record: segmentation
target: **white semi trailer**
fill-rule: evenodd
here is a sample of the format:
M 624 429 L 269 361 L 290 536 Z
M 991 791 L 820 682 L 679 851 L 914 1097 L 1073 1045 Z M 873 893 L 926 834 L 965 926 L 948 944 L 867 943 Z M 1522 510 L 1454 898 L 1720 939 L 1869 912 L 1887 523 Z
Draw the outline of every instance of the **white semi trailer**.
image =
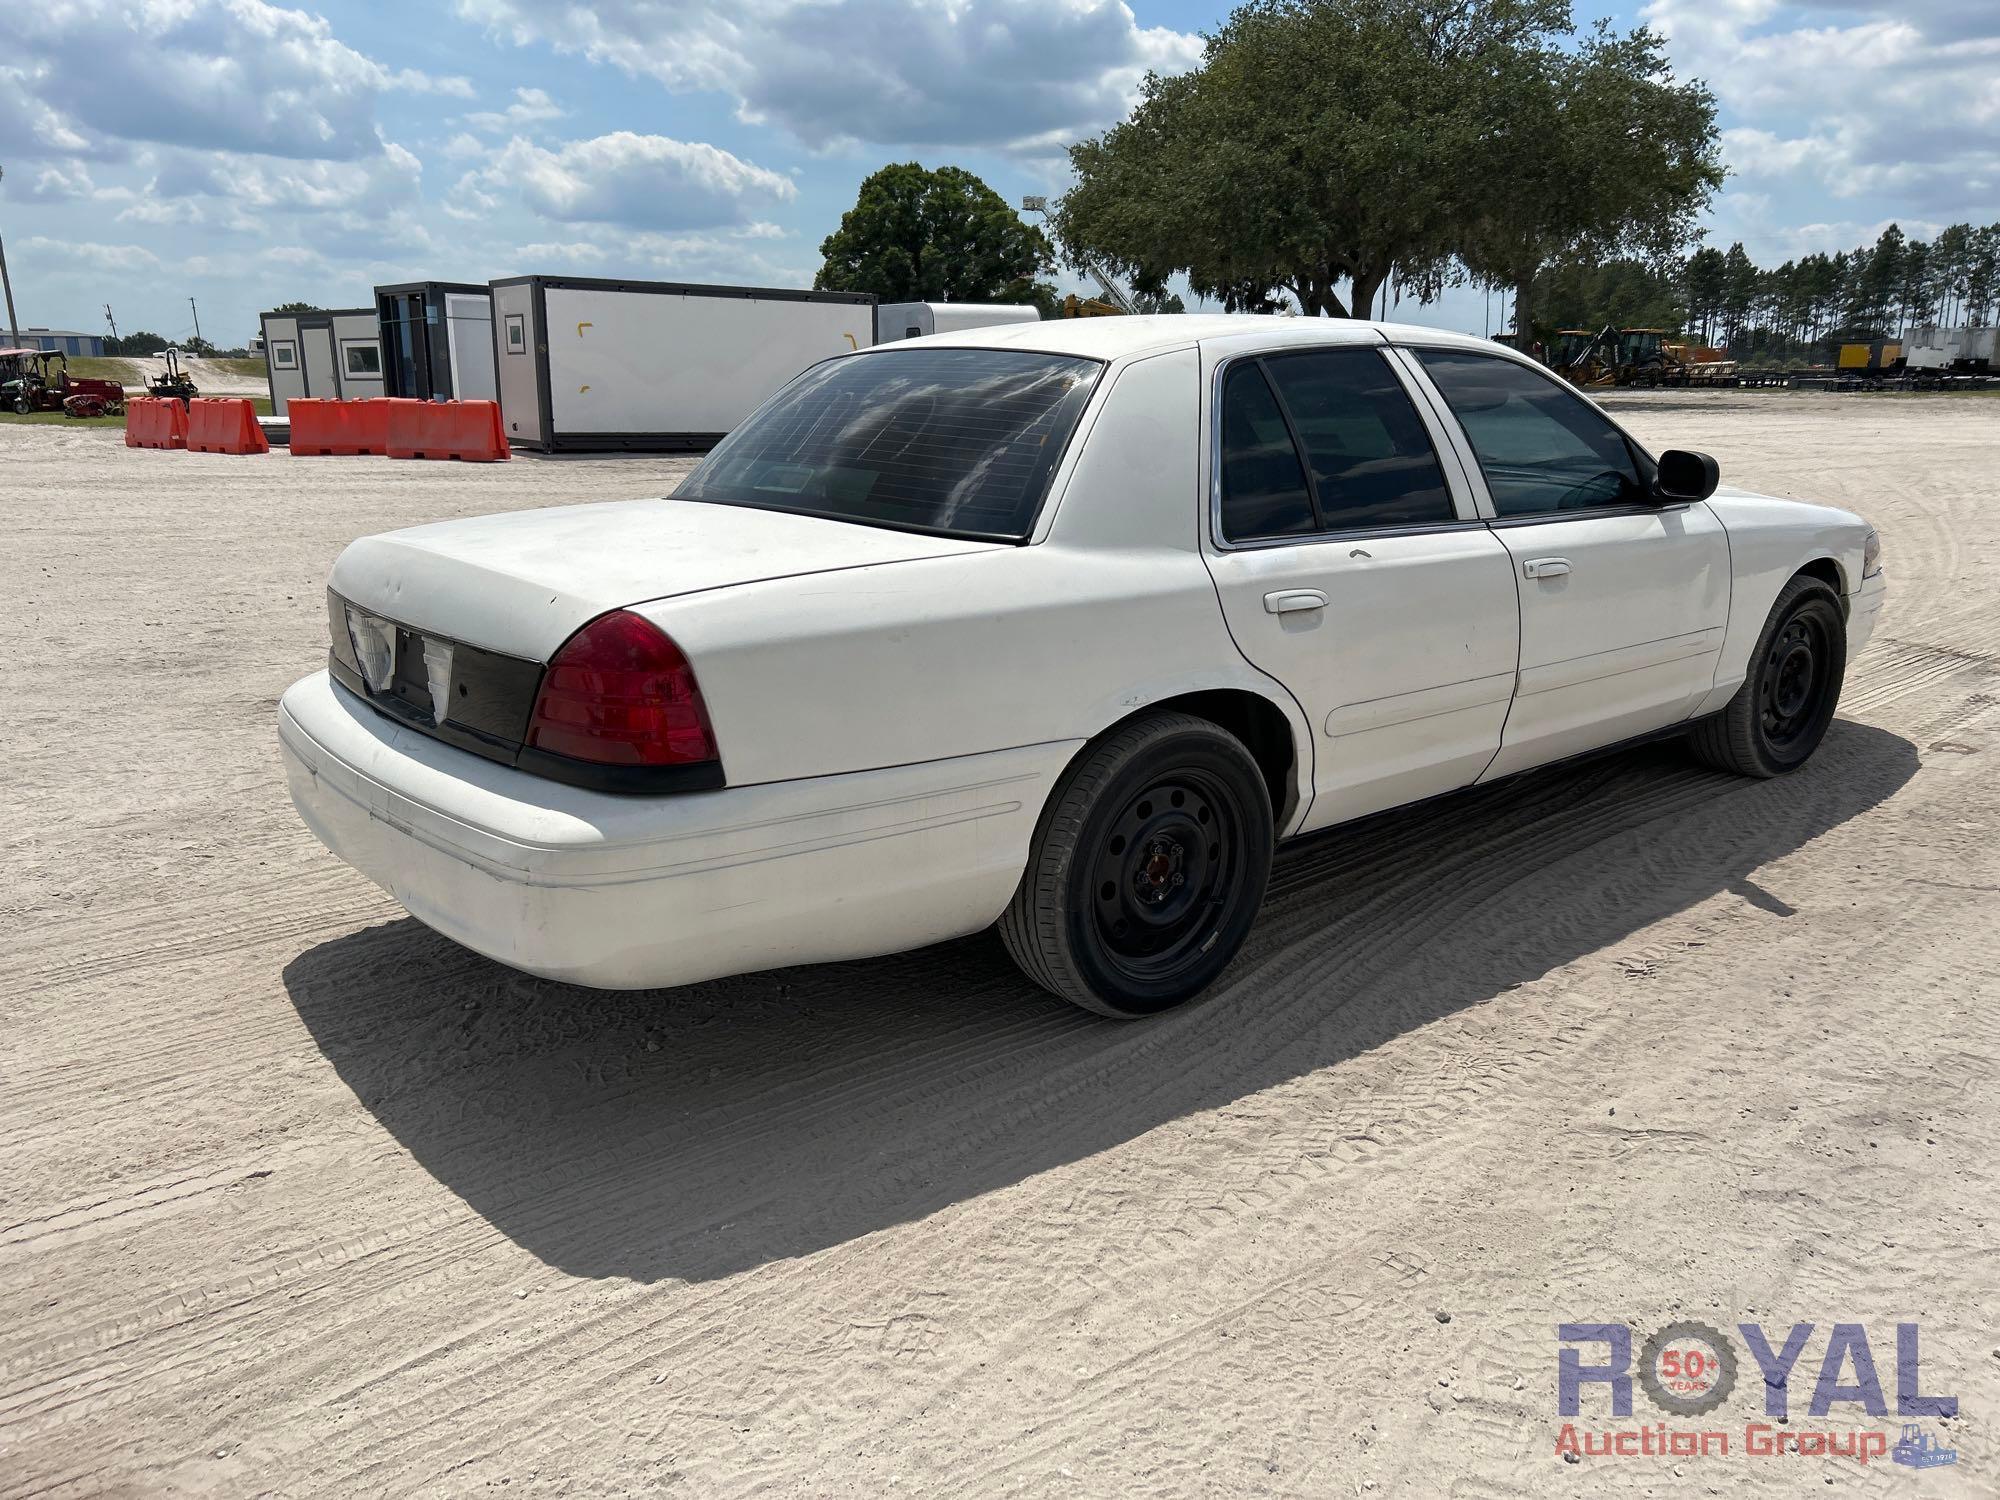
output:
M 874 344 L 874 297 L 861 294 L 524 275 L 491 282 L 498 390 L 509 443 L 541 451 L 699 449 L 711 446 L 799 372 L 822 359 Z

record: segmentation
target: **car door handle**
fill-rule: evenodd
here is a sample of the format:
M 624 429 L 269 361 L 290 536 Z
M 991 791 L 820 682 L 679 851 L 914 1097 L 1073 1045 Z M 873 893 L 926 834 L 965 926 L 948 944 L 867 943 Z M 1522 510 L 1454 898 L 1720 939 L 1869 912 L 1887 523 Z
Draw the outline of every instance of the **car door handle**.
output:
M 1523 564 L 1523 574 L 1529 578 L 1547 578 L 1568 575 L 1571 571 L 1571 564 L 1568 559 L 1559 557 L 1547 557 L 1526 560 Z
M 1293 590 L 1268 593 L 1264 597 L 1264 607 L 1268 613 L 1279 614 L 1290 612 L 1323 609 L 1328 603 L 1327 594 L 1317 590 Z

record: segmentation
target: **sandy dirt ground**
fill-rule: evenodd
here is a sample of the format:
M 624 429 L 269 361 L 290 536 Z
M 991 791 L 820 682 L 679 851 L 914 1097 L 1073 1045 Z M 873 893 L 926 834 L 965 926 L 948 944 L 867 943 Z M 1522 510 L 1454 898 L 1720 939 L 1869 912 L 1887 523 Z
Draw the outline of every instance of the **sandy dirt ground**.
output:
M 112 432 L 0 429 L 0 781 L 5 783 L 0 990 L 0 1494 L 108 1494 L 1267 1495 L 2000 1494 L 2000 932 L 2000 401 L 1694 393 L 1619 402 L 1648 440 L 1710 448 L 1730 481 L 1850 502 L 1880 525 L 1894 590 L 1885 627 L 1850 673 L 1840 721 L 1808 770 L 1769 784 L 1731 780 L 1659 745 L 1379 819 L 1286 850 L 1250 948 L 1206 1002 L 1149 1025 L 1100 1023 L 1029 988 L 988 937 L 876 962 L 750 976 L 669 993 L 602 994 L 519 977 L 430 933 L 312 841 L 286 802 L 273 735 L 277 695 L 324 659 L 323 579 L 346 540 L 395 525 L 531 504 L 660 493 L 684 466 L 672 460 L 526 461 L 484 469 L 366 459 L 238 459 L 127 451 Z M 1644 1335 L 1675 1319 L 1816 1325 L 1801 1368 L 1816 1372 L 1833 1323 L 1864 1323 L 1893 1403 L 1896 1322 L 1919 1322 L 1924 1393 L 1957 1395 L 1960 1415 L 1925 1426 L 1960 1456 L 1950 1469 L 1741 1453 L 1765 1392 L 1753 1366 L 1707 1423 L 1737 1437 L 1728 1458 L 1559 1458 L 1556 1325 L 1624 1321 Z M 1849 1404 L 1808 1419 L 1809 1374 L 1795 1378 L 1792 1429 L 1896 1431 Z M 1591 1393 L 1585 1428 L 1657 1422 L 1644 1397 L 1622 1423 Z

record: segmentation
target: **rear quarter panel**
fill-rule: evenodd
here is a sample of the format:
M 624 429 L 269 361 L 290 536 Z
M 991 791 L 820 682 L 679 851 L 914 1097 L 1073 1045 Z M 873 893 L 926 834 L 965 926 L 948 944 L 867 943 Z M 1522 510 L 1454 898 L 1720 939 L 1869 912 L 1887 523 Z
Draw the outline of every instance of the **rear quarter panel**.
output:
M 639 606 L 683 647 L 697 674 L 731 785 L 879 768 L 1042 743 L 1084 741 L 1149 704 L 1189 691 L 1240 687 L 1277 704 L 1310 754 L 1295 703 L 1235 650 L 1198 549 L 1198 371 L 1192 348 L 1115 367 L 1045 510 L 1045 538 L 1032 545 L 738 586 Z

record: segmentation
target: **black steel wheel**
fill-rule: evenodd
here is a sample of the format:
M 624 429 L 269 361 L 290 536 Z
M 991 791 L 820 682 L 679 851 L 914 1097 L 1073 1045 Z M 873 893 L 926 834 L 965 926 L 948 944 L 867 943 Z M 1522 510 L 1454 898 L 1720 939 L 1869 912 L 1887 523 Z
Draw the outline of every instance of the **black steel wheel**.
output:
M 1261 904 L 1274 844 L 1271 797 L 1258 766 L 1243 744 L 1211 722 L 1176 713 L 1159 713 L 1115 730 L 1078 759 L 1045 810 L 1021 885 L 999 927 L 1004 941 L 1026 974 L 1053 992 L 1097 1013 L 1125 1019 L 1154 1014 L 1193 998 L 1215 980 L 1240 948 Z
M 1822 579 L 1800 574 L 1782 589 L 1752 654 L 1749 675 L 1726 709 L 1694 728 L 1690 738 L 1699 757 L 1721 769 L 1766 778 L 1794 770 L 1812 756 L 1830 726 L 1839 700 L 1846 660 L 1845 618 L 1838 595 Z

